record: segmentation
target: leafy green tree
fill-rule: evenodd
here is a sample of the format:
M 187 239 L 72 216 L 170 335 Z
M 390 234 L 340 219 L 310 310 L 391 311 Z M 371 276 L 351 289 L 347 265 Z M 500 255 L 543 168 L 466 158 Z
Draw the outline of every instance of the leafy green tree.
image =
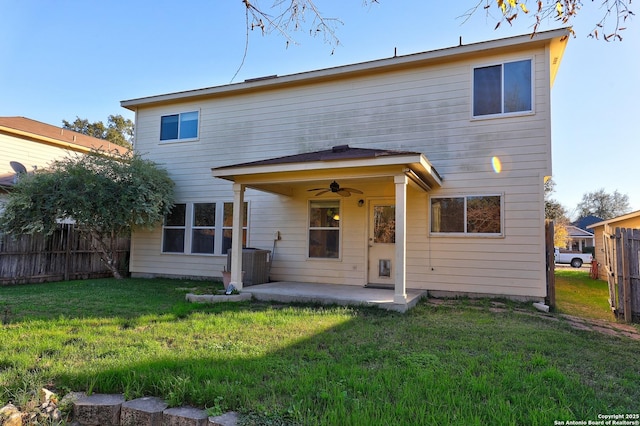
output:
M 544 184 L 545 215 L 545 218 L 559 222 L 564 222 L 568 223 L 568 214 L 566 208 L 556 200 L 551 197 L 555 189 L 555 183 L 552 179 L 548 179 Z
M 133 229 L 151 229 L 163 219 L 173 205 L 173 182 L 166 171 L 150 161 L 144 159 L 137 154 L 123 155 L 116 152 L 93 151 L 85 155 L 76 154 L 55 162 L 46 170 L 22 177 L 11 192 L 0 219 L 0 228 L 8 233 L 21 234 L 43 233 L 50 234 L 58 228 L 61 219 L 73 219 L 85 237 L 94 238 L 97 243 L 96 251 L 116 278 L 121 278 L 115 248 L 110 243 L 117 236 L 128 236 Z
M 78 117 L 72 123 L 66 120 L 62 120 L 63 124 L 63 128 L 71 130 L 90 136 L 109 141 L 117 145 L 131 149 L 134 133 L 134 124 L 132 120 L 126 119 L 120 115 L 109 115 L 107 125 L 100 121 L 91 123 L 88 119 L 82 119 Z
M 616 189 L 612 194 L 607 193 L 603 188 L 596 191 L 583 194 L 582 201 L 577 205 L 577 210 L 580 217 L 585 217 L 591 215 L 596 216 L 605 220 L 629 213 L 631 209 L 629 202 L 628 195 L 619 193 Z

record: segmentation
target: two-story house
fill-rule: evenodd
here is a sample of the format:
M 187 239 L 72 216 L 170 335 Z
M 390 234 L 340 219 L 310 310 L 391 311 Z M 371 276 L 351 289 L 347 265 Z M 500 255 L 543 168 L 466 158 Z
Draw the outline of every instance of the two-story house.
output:
M 546 295 L 545 255 L 544 180 L 552 174 L 550 93 L 568 38 L 569 31 L 563 29 L 508 38 L 284 76 L 270 76 L 240 83 L 122 101 L 122 106 L 136 112 L 136 150 L 167 168 L 176 185 L 176 205 L 164 224 L 153 232 L 135 232 L 132 242 L 130 269 L 134 276 L 219 277 L 227 263 L 227 251 L 231 249 L 231 281 L 242 289 L 242 246 L 273 250 L 270 279 L 276 281 L 386 286 L 394 289 L 394 303 L 405 303 L 407 288 L 427 289 L 433 294 L 497 295 L 521 299 L 542 300 Z

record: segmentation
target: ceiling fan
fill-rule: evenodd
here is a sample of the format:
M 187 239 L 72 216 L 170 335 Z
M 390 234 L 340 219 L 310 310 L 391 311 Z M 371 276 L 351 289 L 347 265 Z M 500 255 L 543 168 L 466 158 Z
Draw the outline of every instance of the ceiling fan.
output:
M 357 189 L 351 188 L 341 188 L 339 184 L 334 180 L 329 186 L 329 188 L 317 188 L 307 190 L 309 191 L 319 191 L 314 195 L 317 196 L 330 192 L 335 193 L 343 197 L 349 197 L 352 193 L 363 194 L 363 192 Z

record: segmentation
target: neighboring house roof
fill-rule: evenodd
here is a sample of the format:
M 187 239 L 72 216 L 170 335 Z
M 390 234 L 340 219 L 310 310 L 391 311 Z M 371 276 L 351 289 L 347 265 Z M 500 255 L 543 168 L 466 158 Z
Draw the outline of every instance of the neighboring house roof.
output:
M 636 218 L 640 218 L 640 210 L 631 213 L 614 218 L 606 220 L 587 226 L 588 229 L 593 229 L 600 226 L 609 225 L 615 224 L 615 223 L 630 219 Z
M 130 151 L 126 148 L 115 144 L 109 141 L 85 135 L 71 130 L 58 127 L 23 117 L 0 117 L 0 132 L 19 137 L 24 137 L 39 142 L 62 147 L 71 150 L 79 152 L 87 152 L 92 149 L 102 149 L 108 151 L 116 151 L 123 154 Z
M 589 215 L 589 216 L 582 217 L 572 223 L 572 225 L 583 230 L 586 230 L 589 225 L 603 221 L 603 219 L 599 217 L 593 215 Z
M 270 76 L 252 79 L 248 79 L 243 82 L 194 90 L 172 93 L 121 101 L 121 106 L 134 111 L 139 107 L 178 103 L 183 101 L 207 98 L 228 96 L 248 92 L 267 90 L 326 81 L 330 81 L 358 76 L 413 68 L 418 66 L 456 60 L 466 57 L 479 56 L 498 49 L 511 52 L 518 52 L 525 44 L 528 49 L 537 44 L 541 46 L 550 44 L 550 81 L 552 86 L 563 55 L 569 33 L 569 29 L 564 28 L 549 31 L 539 32 L 533 35 L 529 34 L 489 41 L 456 46 L 448 48 L 348 65 L 282 76 Z
M 566 226 L 566 227 L 569 237 L 574 238 L 590 238 L 594 237 L 594 234 L 588 231 L 584 230 L 572 225 L 571 225 Z

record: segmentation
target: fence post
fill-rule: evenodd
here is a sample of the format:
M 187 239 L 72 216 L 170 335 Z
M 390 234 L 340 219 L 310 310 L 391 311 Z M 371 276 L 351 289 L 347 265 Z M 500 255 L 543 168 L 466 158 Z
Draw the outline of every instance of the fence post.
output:
M 555 280 L 555 275 L 554 230 L 554 221 L 547 220 L 545 226 L 546 264 L 547 294 L 547 304 L 554 309 L 556 303 Z
M 632 322 L 632 308 L 631 297 L 632 299 L 631 286 L 630 265 L 629 263 L 631 255 L 631 241 L 629 233 L 632 230 L 623 228 L 621 230 L 622 243 L 621 248 L 622 274 L 623 286 L 622 284 L 623 292 L 624 318 L 627 323 Z
M 71 249 L 70 251 L 71 243 L 71 224 L 65 224 L 63 234 L 67 238 L 63 238 L 65 245 L 65 259 L 63 275 L 63 281 L 69 281 L 70 277 L 69 276 L 70 263 Z

